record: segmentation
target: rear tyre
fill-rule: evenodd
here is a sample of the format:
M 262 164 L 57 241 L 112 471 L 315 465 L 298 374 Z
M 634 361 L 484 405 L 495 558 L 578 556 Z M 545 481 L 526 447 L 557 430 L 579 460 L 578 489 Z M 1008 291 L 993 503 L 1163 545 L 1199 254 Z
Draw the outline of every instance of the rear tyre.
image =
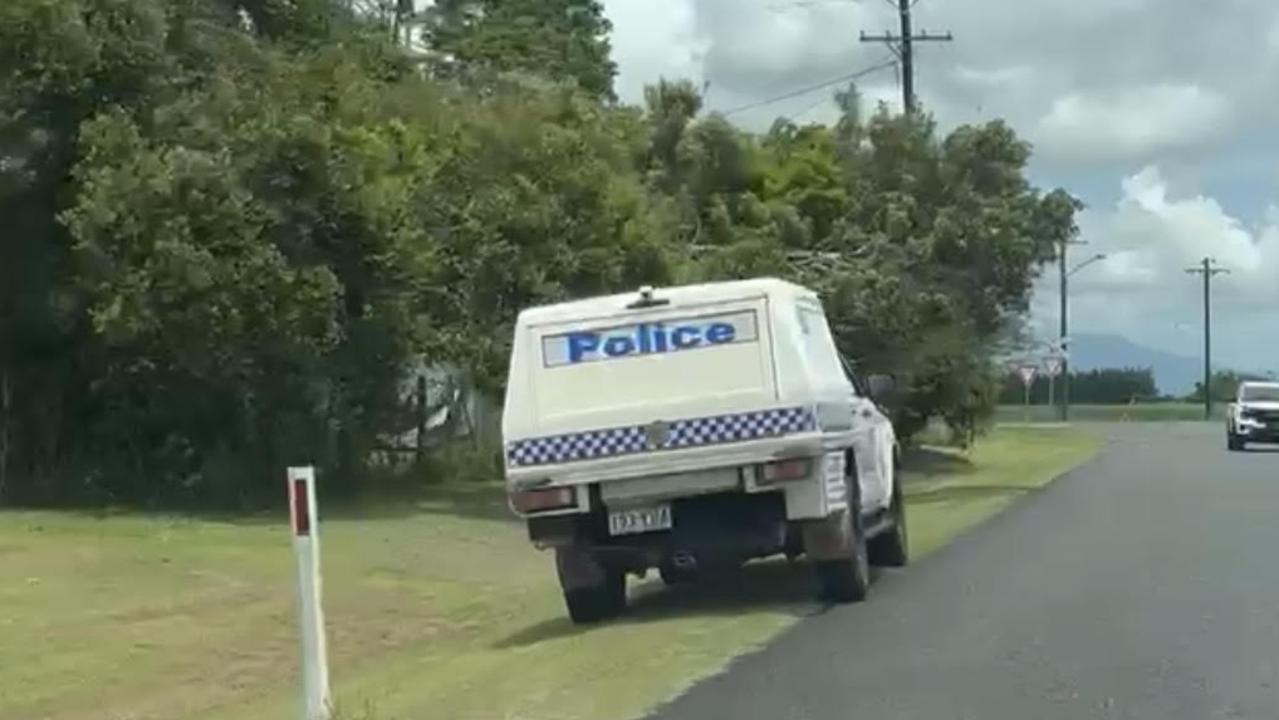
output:
M 667 586 L 672 586 L 691 583 L 696 580 L 696 571 L 691 569 L 680 568 L 671 563 L 664 563 L 659 566 L 659 574 L 663 582 Z
M 1245 449 L 1245 441 L 1237 435 L 1228 432 L 1227 437 L 1227 446 L 1229 451 L 1240 451 Z
M 626 578 L 624 570 L 609 567 L 601 563 L 586 551 L 575 547 L 556 548 L 556 565 L 569 618 L 576 624 L 596 623 L 619 615 L 626 607 Z
M 908 562 L 908 541 L 903 496 L 895 458 L 894 461 L 890 513 L 893 526 L 868 541 L 868 555 L 871 564 L 880 567 L 904 567 Z
M 852 475 L 845 478 L 849 502 L 844 514 L 845 530 L 849 545 L 850 557 L 816 562 L 815 569 L 822 599 L 836 603 L 851 603 L 863 601 L 867 596 L 870 584 L 870 565 L 865 534 L 863 530 L 858 485 L 854 470 Z

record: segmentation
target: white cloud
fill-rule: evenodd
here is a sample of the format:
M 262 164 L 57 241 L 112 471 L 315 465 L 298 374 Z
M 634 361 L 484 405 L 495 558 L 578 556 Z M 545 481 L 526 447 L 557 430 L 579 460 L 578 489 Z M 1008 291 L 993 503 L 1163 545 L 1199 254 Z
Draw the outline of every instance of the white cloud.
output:
M 1218 94 L 1193 84 L 1173 85 L 1162 84 L 1090 93 L 1072 93 L 1056 100 L 1036 128 L 1037 148 L 1054 155 L 1085 160 L 1104 158 L 1142 158 L 1163 150 L 1197 145 L 1220 134 L 1229 115 L 1229 103 Z
M 1024 65 L 987 68 L 979 68 L 962 65 L 957 65 L 952 72 L 956 81 L 969 86 L 986 89 L 1005 89 L 1011 87 L 1023 87 L 1034 80 L 1035 73 L 1032 67 Z
M 1215 124 L 1229 114 L 1240 130 L 1270 124 L 1279 112 L 1279 96 L 1256 89 L 1269 86 L 1275 63 L 1265 62 L 1266 48 L 1279 42 L 1274 0 L 1234 0 L 1227 4 L 1183 0 L 968 0 L 962 3 L 925 1 L 916 7 L 915 28 L 954 32 L 955 42 L 920 44 L 916 64 L 917 93 L 943 127 L 1001 116 L 1032 139 L 1042 128 L 1061 150 L 1049 169 L 1070 158 L 1069 168 L 1105 166 L 1112 174 L 1136 162 L 1164 161 L 1157 153 L 1176 146 L 1190 163 L 1211 154 Z M 887 3 L 837 0 L 603 0 L 615 27 L 614 41 L 621 70 L 619 92 L 626 101 L 639 101 L 643 84 L 664 73 L 711 83 L 709 107 L 723 109 L 748 104 L 872 65 L 888 53 L 881 44 L 857 42 L 857 32 L 896 31 L 897 17 Z M 777 114 L 798 113 L 820 99 L 804 97 L 733 117 L 735 121 L 756 129 L 766 128 Z M 892 76 L 887 72 L 864 81 L 892 86 Z
M 1072 277 L 1073 324 L 1079 331 L 1112 332 L 1140 342 L 1188 354 L 1197 353 L 1201 287 L 1183 269 L 1207 254 L 1234 270 L 1215 284 L 1222 361 L 1270 352 L 1266 366 L 1279 366 L 1279 343 L 1257 328 L 1273 327 L 1279 307 L 1279 209 L 1265 214 L 1265 206 L 1279 203 L 1279 94 L 1270 91 L 1279 62 L 1279 4 L 1274 0 L 1019 0 L 922 1 L 915 8 L 915 29 L 954 33 L 955 42 L 920 44 L 916 60 L 916 91 L 943 131 L 960 123 L 1003 118 L 1037 147 L 1030 174 L 1040 186 L 1062 185 L 1091 203 L 1079 220 L 1088 246 L 1072 249 L 1077 260 L 1102 251 L 1110 258 Z M 708 107 L 721 110 L 764 100 L 875 64 L 887 53 L 883 45 L 857 42 L 858 32 L 897 31 L 897 16 L 888 3 L 861 0 L 603 0 L 616 29 L 613 40 L 621 71 L 617 90 L 626 102 L 640 102 L 642 86 L 662 75 L 709 81 Z M 831 121 L 833 106 L 817 92 L 732 116 L 733 121 L 761 131 L 779 114 Z M 901 105 L 891 69 L 864 78 L 860 85 L 866 101 Z M 1035 318 L 1055 327 L 1055 273 L 1048 274 L 1035 301 Z
M 1207 256 L 1251 276 L 1263 263 L 1262 248 L 1241 222 L 1227 214 L 1215 199 L 1200 195 L 1181 199 L 1170 198 L 1168 185 L 1157 167 L 1151 166 L 1122 182 L 1123 195 L 1113 225 L 1116 237 L 1130 244 L 1130 251 L 1143 253 L 1152 259 L 1183 268 Z
M 1279 209 L 1272 209 L 1257 227 L 1251 227 L 1228 213 L 1216 199 L 1199 194 L 1174 194 L 1159 168 L 1152 165 L 1122 180 L 1120 200 L 1111 208 L 1085 210 L 1080 219 L 1081 237 L 1088 245 L 1071 250 L 1080 260 L 1094 253 L 1106 253 L 1107 259 L 1071 279 L 1072 326 L 1076 332 L 1118 333 L 1140 343 L 1190 354 L 1196 353 L 1202 304 L 1200 279 L 1184 272 L 1210 256 L 1231 273 L 1215 279 L 1213 296 L 1222 360 L 1237 367 L 1279 367 L 1278 344 L 1268 330 L 1279 310 Z M 1042 279 L 1034 305 L 1037 328 L 1055 327 L 1058 286 L 1053 273 Z
M 612 55 L 619 67 L 616 89 L 620 97 L 629 102 L 641 102 L 644 85 L 655 83 L 660 78 L 702 80 L 704 60 L 710 41 L 698 32 L 692 7 L 684 0 L 605 0 L 605 12 L 615 28 L 612 38 Z

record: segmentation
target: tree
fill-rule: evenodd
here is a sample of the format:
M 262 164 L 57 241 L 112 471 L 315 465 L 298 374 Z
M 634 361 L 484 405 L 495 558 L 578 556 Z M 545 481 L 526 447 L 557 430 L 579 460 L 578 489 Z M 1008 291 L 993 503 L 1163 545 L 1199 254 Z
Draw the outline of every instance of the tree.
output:
M 808 223 L 807 233 L 810 238 L 827 238 L 849 209 L 850 201 L 839 154 L 839 138 L 831 129 L 820 125 L 811 125 L 800 128 L 786 120 L 778 120 L 764 138 L 763 145 L 774 164 L 765 175 L 763 194 L 765 200 L 794 208 Z
M 611 49 L 608 37 L 611 27 L 598 0 L 439 0 L 428 9 L 425 27 L 426 41 L 435 58 L 433 65 L 442 76 L 482 79 L 494 73 L 519 72 L 572 82 L 590 97 L 610 101 L 616 99 L 612 88 L 617 67 L 610 57 Z
M 1153 372 L 1150 368 L 1106 368 L 1080 372 L 1071 372 L 1070 379 L 1072 400 L 1084 404 L 1124 404 L 1134 401 L 1153 401 L 1159 398 Z M 1000 402 L 1007 404 L 1021 404 L 1024 399 L 1024 389 L 1020 376 L 1013 373 L 1006 376 Z M 1043 375 L 1037 375 L 1031 387 L 1031 397 L 1047 402 L 1049 389 L 1049 378 Z
M 688 127 L 702 107 L 702 98 L 691 82 L 687 81 L 670 82 L 661 78 L 657 84 L 644 87 L 646 117 L 649 127 L 649 138 L 642 162 L 645 170 L 655 188 L 664 193 L 676 194 L 684 181 L 685 169 L 681 167 L 678 150 Z
M 382 86 L 340 55 L 321 54 L 297 62 L 261 51 L 241 63 L 222 61 L 222 72 L 198 90 L 159 104 L 144 118 L 109 109 L 82 125 L 73 202 L 59 217 L 74 239 L 74 293 L 81 300 L 91 342 L 102 350 L 91 395 L 99 406 L 84 418 L 99 465 L 119 447 L 138 487 L 103 478 L 98 487 L 122 497 L 194 494 L 239 475 L 225 496 L 248 497 L 268 486 L 264 471 L 306 457 L 340 470 L 335 488 L 355 477 L 384 418 L 393 415 L 402 366 L 415 350 L 424 315 L 422 285 L 432 277 L 432 245 L 410 210 L 416 190 L 433 166 L 426 158 L 423 140 L 369 101 Z M 238 472 L 209 477 L 217 464 L 243 464 Z
M 759 194 L 771 220 L 763 236 L 731 213 L 721 213 L 729 244 L 716 252 L 719 261 L 702 261 L 703 277 L 721 277 L 742 271 L 789 276 L 822 293 L 838 342 L 869 371 L 895 373 L 907 390 L 897 411 L 898 430 L 907 438 L 935 416 L 951 422 L 961 439 L 969 439 L 993 409 L 1000 375 L 990 358 L 1028 303 L 1034 277 L 1053 255 L 1054 239 L 1073 232 L 1074 201 L 1062 192 L 1043 197 L 1023 176 L 1030 148 L 1001 123 L 959 128 L 940 141 L 928 116 L 892 116 L 882 107 L 863 124 L 853 88 L 840 94 L 842 117 L 834 129 L 779 120 L 757 146 L 763 182 L 719 185 L 714 201 L 724 208 L 739 206 Z M 685 138 L 696 136 L 709 119 L 690 124 L 683 132 Z M 700 216 L 713 221 L 714 212 Z
M 854 87 L 840 94 L 841 118 L 834 128 L 780 121 L 765 135 L 751 134 L 702 109 L 691 83 L 661 81 L 647 91 L 644 109 L 615 105 L 604 17 L 595 1 L 444 0 L 428 16 L 429 73 L 418 73 L 387 30 L 389 4 L 289 0 L 16 0 L 0 5 L 0 206 L 11 226 L 0 248 L 0 501 L 254 504 L 277 498 L 278 471 L 287 462 L 314 462 L 331 475 L 326 488 L 354 492 L 363 487 L 378 446 L 412 416 L 407 377 L 423 368 L 457 368 L 457 383 L 494 396 L 503 390 L 514 315 L 529 305 L 656 284 L 765 275 L 790 277 L 822 292 L 837 340 L 867 371 L 896 373 L 906 391 L 895 413 L 904 437 L 940 417 L 968 440 L 991 407 L 998 382 L 990 357 L 1025 307 L 1032 279 L 1057 242 L 1073 233 L 1077 203 L 1065 193 L 1042 195 L 1023 178 L 1028 147 L 999 122 L 939 136 L 928 116 L 862 115 Z
M 432 280 L 432 303 L 440 316 L 440 339 L 449 357 L 470 370 L 474 380 L 490 393 L 503 389 L 515 313 L 528 305 L 670 281 L 673 275 L 670 241 L 674 231 L 667 213 L 652 204 L 632 164 L 643 143 L 642 130 L 631 113 L 603 108 L 569 92 L 543 92 L 514 83 L 500 86 L 490 99 L 462 106 L 450 132 L 450 156 L 446 169 L 418 198 L 424 227 L 441 240 L 440 271 Z
M 1271 378 L 1253 373 L 1244 373 L 1227 369 L 1214 371 L 1211 381 L 1212 395 L 1213 400 L 1219 402 L 1231 402 L 1237 397 L 1239 385 L 1249 381 L 1271 381 Z M 1203 383 L 1200 381 L 1195 383 L 1193 391 L 1185 397 L 1186 401 L 1200 403 L 1204 402 L 1204 394 Z
M 165 14 L 160 6 L 146 0 L 17 0 L 0 5 L 0 210 L 8 230 L 0 242 L 0 377 L 12 390 L 4 407 L 6 426 L 13 428 L 4 462 L 48 479 L 75 450 L 64 442 L 91 405 L 90 392 L 99 351 L 69 281 L 72 238 L 56 217 L 70 192 L 68 179 L 77 160 L 76 139 L 82 123 L 108 106 L 132 113 L 169 89 L 177 70 L 166 52 Z

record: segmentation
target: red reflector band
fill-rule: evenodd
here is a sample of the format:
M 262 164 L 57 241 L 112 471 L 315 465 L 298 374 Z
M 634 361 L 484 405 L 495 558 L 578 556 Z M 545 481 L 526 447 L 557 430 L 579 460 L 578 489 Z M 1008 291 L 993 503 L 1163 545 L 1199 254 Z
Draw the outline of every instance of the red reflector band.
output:
M 526 514 L 573 507 L 576 505 L 575 489 L 571 487 L 561 487 L 532 490 L 512 491 L 509 496 L 512 506 L 517 512 Z
M 765 485 L 786 481 L 806 478 L 809 474 L 811 467 L 811 460 L 807 458 L 797 458 L 766 464 L 759 467 L 758 484 Z
M 295 535 L 302 536 L 309 535 L 311 530 L 310 510 L 309 506 L 306 480 L 302 478 L 295 478 L 292 483 L 293 518 Z

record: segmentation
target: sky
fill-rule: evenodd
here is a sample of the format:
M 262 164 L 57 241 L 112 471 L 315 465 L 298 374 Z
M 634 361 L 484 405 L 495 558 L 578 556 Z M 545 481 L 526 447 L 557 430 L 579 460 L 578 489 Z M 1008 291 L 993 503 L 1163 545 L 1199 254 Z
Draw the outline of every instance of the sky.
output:
M 918 0 L 913 11 L 916 31 L 953 32 L 955 42 L 916 46 L 916 95 L 943 129 L 1002 117 L 1035 146 L 1029 176 L 1040 188 L 1065 187 L 1088 205 L 1079 218 L 1083 245 L 1071 248 L 1072 264 L 1098 254 L 1107 255 L 1070 278 L 1071 333 L 1111 333 L 1157 349 L 1198 357 L 1202 346 L 1202 283 L 1184 270 L 1210 255 L 1232 273 L 1213 279 L 1214 355 L 1220 364 L 1242 369 L 1279 369 L 1279 1 L 1257 0 Z M 624 102 L 641 102 L 643 86 L 660 78 L 687 78 L 706 88 L 709 109 L 730 110 L 870 67 L 890 57 L 884 45 L 858 42 L 859 33 L 897 32 L 897 12 L 886 0 L 602 0 L 613 26 L 613 55 L 619 66 L 617 89 Z M 801 121 L 830 122 L 837 114 L 826 90 L 731 115 L 732 120 L 751 130 L 765 129 L 778 114 Z M 1045 340 L 1056 336 L 1058 283 L 1053 271 L 1038 284 L 1031 314 L 1031 327 Z M 898 73 L 890 67 L 862 78 L 858 83 L 868 103 L 883 101 L 900 110 Z

